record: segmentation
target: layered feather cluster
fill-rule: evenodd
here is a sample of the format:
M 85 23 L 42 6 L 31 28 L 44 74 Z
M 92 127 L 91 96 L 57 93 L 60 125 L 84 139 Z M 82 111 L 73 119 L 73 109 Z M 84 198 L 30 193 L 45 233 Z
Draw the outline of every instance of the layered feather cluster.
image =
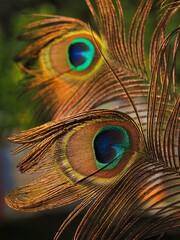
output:
M 20 161 L 18 168 L 23 173 L 31 173 L 38 172 L 39 176 L 33 182 L 13 190 L 6 196 L 6 201 L 9 206 L 20 211 L 34 212 L 66 205 L 81 200 L 60 227 L 54 239 L 65 239 L 64 233 L 71 223 L 82 212 L 86 211 L 76 231 L 72 235 L 72 239 L 144 239 L 155 236 L 159 237 L 167 230 L 179 227 L 180 209 L 180 159 L 179 155 L 180 143 L 180 98 L 176 70 L 179 42 L 179 27 L 167 34 L 167 27 L 180 8 L 180 1 L 166 1 L 161 3 L 160 17 L 152 36 L 149 53 L 148 67 L 145 59 L 144 40 L 147 20 L 154 1 L 150 0 L 142 0 L 132 20 L 128 33 L 125 28 L 123 11 L 120 1 L 104 0 L 97 0 L 93 4 L 91 0 L 85 0 L 94 18 L 99 32 L 95 33 L 88 24 L 76 19 L 59 16 L 43 15 L 44 19 L 28 25 L 24 38 L 35 41 L 19 54 L 17 59 L 22 67 L 32 78 L 27 86 L 29 91 L 34 93 L 33 101 L 41 101 L 46 111 L 50 109 L 52 121 L 33 129 L 27 130 L 10 138 L 13 142 L 21 144 L 17 152 L 30 149 L 28 154 Z M 26 68 L 33 59 L 33 64 Z

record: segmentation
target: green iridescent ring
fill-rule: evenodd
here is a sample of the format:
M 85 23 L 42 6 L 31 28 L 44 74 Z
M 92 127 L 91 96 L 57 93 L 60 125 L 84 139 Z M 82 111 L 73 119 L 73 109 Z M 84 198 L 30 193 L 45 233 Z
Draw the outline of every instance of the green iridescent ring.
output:
M 92 63 L 95 55 L 95 48 L 92 42 L 89 40 L 85 38 L 75 38 L 71 43 L 68 49 L 68 62 L 71 69 L 77 71 L 83 71 L 87 69 Z

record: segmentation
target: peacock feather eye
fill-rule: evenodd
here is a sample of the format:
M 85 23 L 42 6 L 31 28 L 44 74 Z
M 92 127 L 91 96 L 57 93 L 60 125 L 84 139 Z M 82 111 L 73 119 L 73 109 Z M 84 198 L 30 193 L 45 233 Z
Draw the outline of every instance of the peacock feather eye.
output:
M 177 14 L 180 7 L 180 1 L 171 0 L 167 1 L 163 0 L 158 4 L 153 0 L 141 0 L 136 12 L 130 23 L 124 17 L 123 6 L 120 0 L 85 0 L 95 21 L 99 35 L 92 31 L 88 25 L 80 20 L 63 16 L 39 14 L 45 18 L 28 25 L 23 37 L 31 42 L 29 46 L 17 56 L 24 71 L 31 76 L 33 81 L 29 85 L 29 77 L 27 86 L 33 101 L 43 102 L 41 112 L 44 108 L 53 113 L 53 118 L 56 120 L 23 132 L 9 139 L 15 143 L 21 144 L 15 152 L 19 152 L 29 149 L 28 154 L 19 162 L 18 167 L 22 173 L 36 173 L 34 181 L 10 191 L 5 200 L 10 207 L 24 212 L 36 212 L 76 203 L 74 208 L 64 221 L 53 239 L 68 239 L 74 239 L 78 240 L 87 239 L 99 240 L 114 239 L 118 240 L 123 239 L 127 240 L 158 239 L 162 238 L 167 230 L 179 229 L 180 221 L 180 163 L 179 158 L 180 140 L 180 102 L 177 65 L 179 45 L 179 24 L 171 21 L 177 20 Z M 149 44 L 145 35 L 147 31 L 148 17 L 153 4 L 159 5 L 158 23 L 153 21 L 152 37 Z M 35 63 L 28 69 L 30 62 Z M 72 229 L 74 222 L 77 229 Z M 156 14 L 153 8 L 152 17 Z M 126 28 L 127 21 L 131 25 Z
M 103 52 L 105 47 L 98 35 L 85 30 L 73 31 L 61 36 L 53 41 L 44 48 L 41 52 L 41 58 L 40 60 L 43 71 L 47 73 L 50 77 L 57 76 L 65 82 L 72 83 L 74 87 L 75 80 L 81 81 L 86 80 L 99 70 L 102 66 L 103 62 L 103 59 L 99 52 L 99 51 L 95 44 L 96 43 Z M 104 54 L 107 55 L 107 53 Z
M 76 71 L 83 71 L 87 69 L 92 63 L 95 56 L 95 48 L 92 42 L 89 40 L 85 38 L 76 38 L 78 39 L 74 39 L 71 43 L 68 50 L 68 61 L 71 69 L 72 69 Z
M 127 132 L 124 128 L 116 126 L 108 126 L 100 129 L 97 133 L 94 139 L 93 144 L 94 153 L 95 157 L 95 161 L 98 168 L 99 169 L 105 168 L 105 170 L 110 170 L 114 168 L 118 165 L 130 144 L 130 140 L 129 136 Z
M 94 184 L 112 183 L 113 179 L 116 175 L 119 179 L 128 168 L 132 165 L 136 158 L 138 151 L 142 151 L 144 146 L 140 132 L 134 121 L 127 115 L 123 113 L 115 112 L 115 117 L 108 110 L 108 114 L 105 114 L 106 118 L 103 116 L 98 117 L 95 115 L 92 120 L 88 114 L 88 120 L 87 120 L 79 125 L 73 127 L 73 129 L 59 139 L 54 147 L 54 151 L 57 167 L 64 170 L 63 171 L 68 178 L 73 181 L 78 181 L 87 176 L 93 176 Z

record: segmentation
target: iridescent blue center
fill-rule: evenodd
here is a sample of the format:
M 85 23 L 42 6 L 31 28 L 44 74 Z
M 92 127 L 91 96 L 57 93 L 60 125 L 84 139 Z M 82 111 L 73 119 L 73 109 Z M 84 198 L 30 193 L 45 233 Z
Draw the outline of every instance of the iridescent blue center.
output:
M 89 40 L 85 38 L 76 38 L 78 39 L 74 39 L 71 43 L 68 50 L 68 61 L 71 69 L 77 71 L 83 71 L 87 69 L 92 63 L 95 55 L 95 48 L 92 42 Z
M 95 158 L 96 164 L 98 168 L 99 169 L 103 168 L 106 170 L 110 170 L 116 167 L 122 159 L 123 156 L 130 144 L 130 141 L 128 133 L 124 128 L 117 126 L 108 126 L 100 129 L 97 133 L 94 139 L 93 143 Z

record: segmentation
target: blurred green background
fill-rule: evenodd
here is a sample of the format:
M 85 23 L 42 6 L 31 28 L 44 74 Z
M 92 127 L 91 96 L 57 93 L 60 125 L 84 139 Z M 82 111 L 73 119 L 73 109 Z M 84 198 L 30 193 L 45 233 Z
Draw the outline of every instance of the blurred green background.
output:
M 81 0 L 78 1 L 78 4 L 71 4 L 75 2 L 71 0 L 62 1 L 62 0 L 47 1 L 43 0 L 12 0 L 8 1 L 4 0 L 0 0 L 0 126 L 2 131 L 0 136 L 1 140 L 9 135 L 10 131 L 18 127 L 25 128 L 33 126 L 37 123 L 30 121 L 33 110 L 24 106 L 21 98 L 18 98 L 20 86 L 20 82 L 19 81 L 23 76 L 18 66 L 14 63 L 13 59 L 17 54 L 21 50 L 28 44 L 22 41 L 18 41 L 18 39 L 23 30 L 24 26 L 33 19 L 29 14 L 34 13 L 41 13 L 58 14 L 81 18 L 82 19 L 88 18 L 89 12 L 88 8 L 86 6 L 85 1 Z
M 28 14 L 33 13 L 46 13 L 63 15 L 78 18 L 91 23 L 93 22 L 88 8 L 86 5 L 85 0 L 30 0 L 0 0 L 0 240 L 7 240 L 11 239 L 16 240 L 21 240 L 52 239 L 60 223 L 68 213 L 70 209 L 48 211 L 39 215 L 36 214 L 30 215 L 18 213 L 7 208 L 4 203 L 4 194 L 13 186 L 20 184 L 22 184 L 22 175 L 18 175 L 15 166 L 18 160 L 15 157 L 11 158 L 10 150 L 15 147 L 6 141 L 7 137 L 11 135 L 15 131 L 19 131 L 19 129 L 25 129 L 41 124 L 33 118 L 34 114 L 34 109 L 29 106 L 28 108 L 19 96 L 20 85 L 23 75 L 19 68 L 13 60 L 13 58 L 28 44 L 25 42 L 17 40 L 23 31 L 23 28 L 27 23 L 32 21 L 32 17 Z M 126 25 L 129 26 L 132 17 L 139 2 L 138 0 L 129 1 L 123 0 L 122 4 L 125 11 Z M 146 44 L 148 48 L 152 34 L 153 26 L 155 26 L 157 18 L 156 12 L 153 10 L 148 21 L 149 26 L 146 30 Z M 146 53 L 146 58 L 148 58 L 148 50 Z M 171 235 L 169 239 L 173 239 Z M 176 25 L 174 21 L 174 26 Z M 64 239 L 69 239 L 68 237 Z

